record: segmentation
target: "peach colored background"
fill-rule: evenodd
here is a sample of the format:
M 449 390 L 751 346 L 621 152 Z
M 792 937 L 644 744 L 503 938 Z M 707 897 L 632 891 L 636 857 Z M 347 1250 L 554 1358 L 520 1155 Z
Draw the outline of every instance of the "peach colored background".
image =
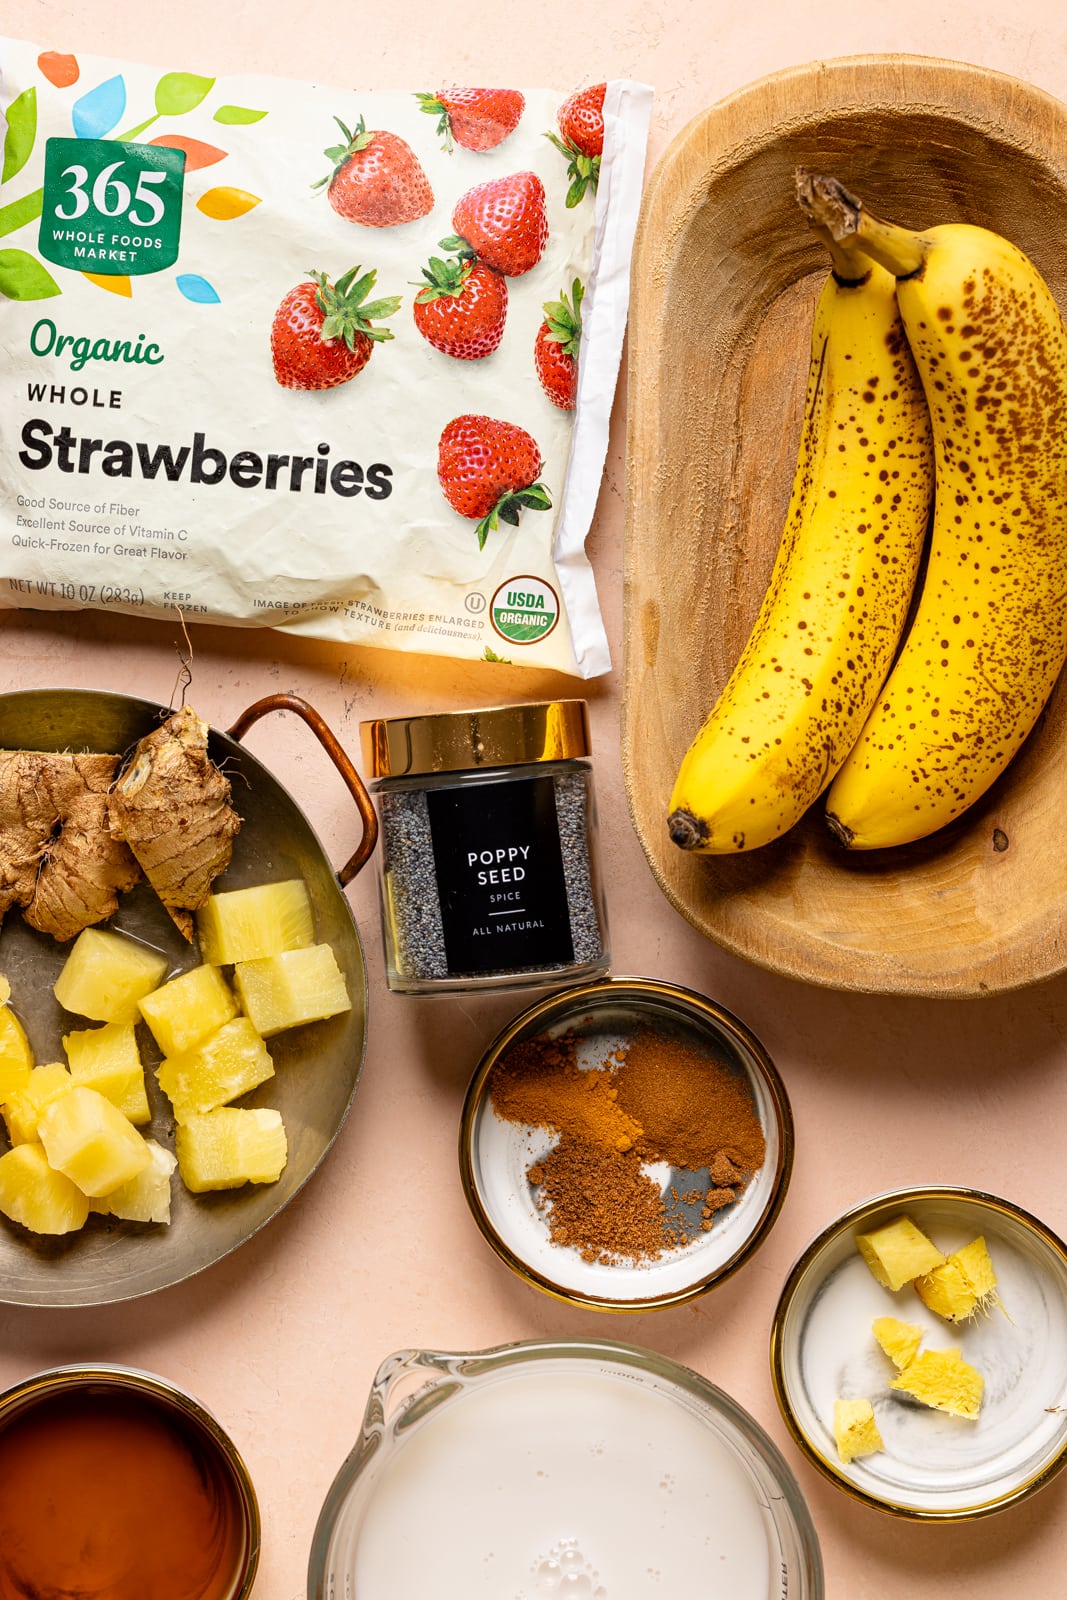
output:
M 456 1178 L 455 1133 L 464 1087 L 481 1051 L 522 997 L 423 1001 L 387 995 L 371 872 L 351 888 L 373 986 L 366 1065 L 351 1117 L 323 1170 L 284 1214 L 234 1256 L 176 1289 L 113 1309 L 66 1312 L 0 1310 L 0 1387 L 53 1362 L 96 1359 L 145 1365 L 189 1388 L 220 1415 L 245 1455 L 261 1496 L 266 1535 L 255 1600 L 302 1600 L 309 1542 L 321 1500 L 356 1434 L 367 1387 L 381 1358 L 398 1347 L 475 1348 L 526 1337 L 601 1335 L 646 1345 L 692 1365 L 747 1406 L 782 1446 L 813 1509 L 833 1600 L 992 1600 L 1005 1594 L 1060 1595 L 1067 1474 L 1023 1507 L 969 1527 L 911 1527 L 850 1503 L 801 1460 L 777 1416 L 765 1355 L 770 1318 L 783 1277 L 801 1248 L 838 1210 L 883 1187 L 943 1180 L 999 1191 L 1066 1232 L 1061 1131 L 1067 1117 L 1067 979 L 1012 997 L 973 1002 L 906 1002 L 807 990 L 736 961 L 699 937 L 660 897 L 629 822 L 619 762 L 625 392 L 621 392 L 591 549 L 618 670 L 584 690 L 571 679 L 287 640 L 274 634 L 195 627 L 193 704 L 222 728 L 265 692 L 291 688 L 314 703 L 353 751 L 363 716 L 586 692 L 591 702 L 616 969 L 688 983 L 730 1007 L 761 1036 L 786 1077 L 799 1138 L 792 1188 L 774 1232 L 756 1259 L 724 1286 L 683 1310 L 622 1318 L 580 1313 L 529 1290 L 496 1261 L 469 1220 Z M 206 72 L 262 71 L 413 91 L 451 82 L 547 83 L 566 90 L 602 75 L 632 75 L 656 86 L 651 159 L 694 114 L 757 76 L 820 57 L 891 50 L 958 58 L 1011 73 L 1067 99 L 1067 36 L 1053 0 L 995 6 L 987 0 L 871 0 L 859 7 L 807 0 L 750 6 L 715 0 L 572 0 L 556 10 L 505 0 L 432 6 L 425 0 L 365 8 L 323 0 L 314 8 L 199 0 L 167 7 L 125 0 L 71 6 L 47 0 L 0 0 L 0 29 L 64 51 L 96 51 Z M 82 685 L 170 701 L 179 671 L 177 628 L 97 615 L 0 614 L 0 688 Z M 303 804 L 335 863 L 350 852 L 355 823 L 341 786 L 305 729 L 278 717 L 252 731 L 247 742 Z

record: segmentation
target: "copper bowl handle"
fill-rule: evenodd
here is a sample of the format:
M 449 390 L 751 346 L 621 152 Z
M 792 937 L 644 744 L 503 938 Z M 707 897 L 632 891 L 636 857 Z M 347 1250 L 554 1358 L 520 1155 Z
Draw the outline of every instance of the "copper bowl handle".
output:
M 374 851 L 378 835 L 378 819 L 372 800 L 361 778 L 339 741 L 318 712 L 304 699 L 289 693 L 278 693 L 263 698 L 246 709 L 228 730 L 229 737 L 239 742 L 252 726 L 265 715 L 278 711 L 291 711 L 300 717 L 313 732 L 332 761 L 353 798 L 362 820 L 362 836 L 354 852 L 337 874 L 342 886 L 347 885 L 361 869 Z

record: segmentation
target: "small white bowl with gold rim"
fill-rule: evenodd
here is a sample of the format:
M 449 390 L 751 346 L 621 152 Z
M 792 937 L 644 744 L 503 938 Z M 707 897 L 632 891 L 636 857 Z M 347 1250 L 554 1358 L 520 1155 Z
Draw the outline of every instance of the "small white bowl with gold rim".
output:
M 585 1308 L 617 1312 L 647 1311 L 685 1303 L 720 1283 L 748 1261 L 767 1236 L 783 1204 L 793 1164 L 793 1118 L 785 1087 L 761 1042 L 732 1013 L 696 992 L 650 978 L 614 977 L 577 985 L 548 995 L 521 1012 L 493 1041 L 470 1082 L 462 1114 L 459 1143 L 460 1174 L 466 1200 L 479 1230 L 501 1260 L 529 1284 L 557 1298 Z M 513 1048 L 532 1041 L 571 1041 L 579 1069 L 601 1066 L 622 1055 L 644 1033 L 665 1046 L 673 1041 L 720 1062 L 723 1070 L 745 1086 L 766 1142 L 762 1162 L 738 1191 L 735 1199 L 703 1226 L 700 1217 L 704 1192 L 714 1182 L 707 1167 L 656 1162 L 643 1168 L 647 1177 L 661 1188 L 667 1210 L 685 1219 L 686 1242 L 673 1246 L 666 1236 L 659 1256 L 637 1261 L 554 1241 L 534 1174 L 560 1138 L 549 1126 L 525 1126 L 498 1117 L 493 1104 L 493 1076 Z M 687 1078 L 684 1089 L 693 1102 L 706 1097 L 708 1086 Z
M 1067 1246 L 1042 1222 L 1007 1200 L 960 1186 L 898 1188 L 866 1199 L 832 1222 L 804 1251 L 790 1272 L 776 1308 L 771 1335 L 771 1374 L 782 1415 L 801 1450 L 820 1471 L 848 1494 L 878 1509 L 919 1521 L 966 1520 L 996 1512 L 1036 1492 L 1067 1462 Z M 909 1218 L 946 1256 L 983 1237 L 996 1275 L 996 1290 L 984 1309 L 953 1323 L 929 1309 L 910 1282 L 895 1291 L 876 1281 L 855 1240 L 903 1217 Z M 962 1361 L 982 1375 L 981 1403 L 976 1417 L 956 1416 L 892 1386 L 899 1370 L 875 1337 L 872 1324 L 885 1316 L 920 1328 L 922 1352 L 958 1350 Z M 883 1448 L 842 1462 L 833 1433 L 835 1400 L 869 1400 Z

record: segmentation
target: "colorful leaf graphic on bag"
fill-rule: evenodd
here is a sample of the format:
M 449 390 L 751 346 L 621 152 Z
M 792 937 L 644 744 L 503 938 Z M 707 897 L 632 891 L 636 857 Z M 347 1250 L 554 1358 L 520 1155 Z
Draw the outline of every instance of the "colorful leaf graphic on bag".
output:
M 117 125 L 125 111 L 127 102 L 126 86 L 123 76 L 119 74 L 103 82 L 76 100 L 72 110 L 72 122 L 74 133 L 78 138 L 97 139 L 106 137 Z
M 75 55 L 54 52 L 44 52 L 37 57 L 37 65 L 43 76 L 56 88 L 67 88 L 77 82 L 80 75 L 80 68 Z
M 83 272 L 82 276 L 89 282 L 106 291 L 128 298 L 132 298 L 132 286 L 131 279 L 127 276 L 119 276 L 99 274 L 90 272 Z
M 163 75 L 157 82 L 154 93 L 155 114 L 133 128 L 118 136 L 123 141 L 133 140 L 143 133 L 163 116 L 177 116 L 189 113 L 201 104 L 214 85 L 215 79 L 185 72 L 171 72 Z
M 32 255 L 25 251 L 13 249 L 0 250 L 0 293 L 10 300 L 27 301 L 49 298 L 58 295 L 63 291 L 45 267 Z
M 148 141 L 150 145 L 170 148 L 184 152 L 186 156 L 186 173 L 212 165 L 226 158 L 227 152 L 204 142 L 179 135 L 167 134 Z
M 214 114 L 214 120 L 220 124 L 229 125 L 248 125 L 259 121 L 268 115 L 266 111 L 232 105 L 225 105 L 218 108 Z
M 232 220 L 246 214 L 261 202 L 261 197 L 244 190 L 232 187 L 215 187 L 205 192 L 196 203 L 197 209 L 214 220 L 221 221 Z
M 0 208 L 0 236 L 13 232 L 40 216 L 43 202 L 43 189 L 39 188 L 31 193 Z
M 210 282 L 199 274 L 177 274 L 175 281 L 180 293 L 189 301 L 196 304 L 220 304 L 220 296 Z
M 199 107 L 214 85 L 215 79 L 184 72 L 169 72 L 159 79 L 155 92 L 155 103 L 157 114 L 173 116 L 186 114 Z
M 30 86 L 12 102 L 7 111 L 7 130 L 4 142 L 3 165 L 0 182 L 8 182 L 24 167 L 33 149 L 37 130 L 37 104 L 36 89 Z

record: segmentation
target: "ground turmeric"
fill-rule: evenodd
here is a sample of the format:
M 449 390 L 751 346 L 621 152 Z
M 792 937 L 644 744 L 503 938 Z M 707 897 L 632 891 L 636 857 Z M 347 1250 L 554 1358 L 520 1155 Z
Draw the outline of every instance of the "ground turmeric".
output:
M 490 1093 L 494 1110 L 503 1120 L 552 1129 L 621 1152 L 629 1151 L 642 1135 L 641 1125 L 618 1106 L 612 1071 L 602 1068 L 579 1069 L 569 1040 L 555 1041 L 539 1038 L 515 1043 L 494 1069 Z

